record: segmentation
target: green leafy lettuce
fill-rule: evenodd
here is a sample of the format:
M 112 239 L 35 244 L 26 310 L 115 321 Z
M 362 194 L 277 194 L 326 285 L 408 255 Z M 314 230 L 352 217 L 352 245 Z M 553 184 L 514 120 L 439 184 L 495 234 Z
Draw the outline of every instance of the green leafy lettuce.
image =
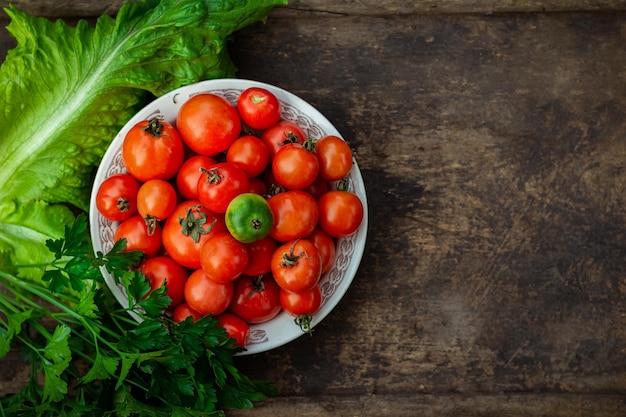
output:
M 235 76 L 235 68 L 229 57 L 226 43 L 232 33 L 256 21 L 263 21 L 271 9 L 286 0 L 147 0 L 123 4 L 115 18 L 103 14 L 93 26 L 83 19 L 74 27 L 65 23 L 31 16 L 12 6 L 5 9 L 12 21 L 6 28 L 17 41 L 17 46 L 8 53 L 0 68 L 0 268 L 8 270 L 17 264 L 31 264 L 48 260 L 44 241 L 62 236 L 64 228 L 74 217 L 69 207 L 87 211 L 94 171 L 115 134 L 150 96 L 159 96 L 175 88 L 205 79 Z M 31 269 L 30 275 L 37 276 L 42 272 Z

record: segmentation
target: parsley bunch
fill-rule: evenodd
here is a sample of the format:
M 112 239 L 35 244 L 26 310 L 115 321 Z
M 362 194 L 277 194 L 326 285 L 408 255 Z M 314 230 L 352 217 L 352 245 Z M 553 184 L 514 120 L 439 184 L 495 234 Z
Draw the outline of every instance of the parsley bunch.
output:
M 141 252 L 124 252 L 125 242 L 120 240 L 107 254 L 92 254 L 85 215 L 79 215 L 71 226 L 66 226 L 63 238 L 46 242 L 56 259 L 46 266 L 43 284 L 28 281 L 0 270 L 0 359 L 14 347 L 20 347 L 31 370 L 29 382 L 18 392 L 0 399 L 0 416 L 88 415 L 93 416 L 222 416 L 224 408 L 248 408 L 274 391 L 274 387 L 268 383 L 252 380 L 237 371 L 232 355 L 240 351 L 214 317 L 207 316 L 195 322 L 190 318 L 180 323 L 174 322 L 162 311 L 170 302 L 164 287 L 152 292 L 145 276 L 131 267 L 139 261 Z M 104 266 L 125 290 L 129 298 L 129 309 L 120 308 L 104 284 L 99 266 Z M 139 323 L 129 316 L 130 309 L 143 320 Z

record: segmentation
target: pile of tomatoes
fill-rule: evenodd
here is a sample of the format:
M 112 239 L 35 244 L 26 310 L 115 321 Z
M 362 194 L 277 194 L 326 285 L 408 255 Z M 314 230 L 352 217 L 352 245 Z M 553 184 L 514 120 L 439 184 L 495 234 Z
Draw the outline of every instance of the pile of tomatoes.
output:
M 239 346 L 245 346 L 249 338 L 249 325 L 269 321 L 283 310 L 294 316 L 306 331 L 311 316 L 319 309 L 322 300 L 319 279 L 333 266 L 336 240 L 354 233 L 362 222 L 364 210 L 359 197 L 347 189 L 345 179 L 353 165 L 353 154 L 345 141 L 335 135 L 312 140 L 297 123 L 281 118 L 281 104 L 272 92 L 260 87 L 250 87 L 240 94 L 235 105 L 213 93 L 196 94 L 182 105 L 173 124 L 158 117 L 140 122 L 129 130 L 123 141 L 122 156 L 127 172 L 113 175 L 104 180 L 97 191 L 96 205 L 103 217 L 119 223 L 113 240 L 126 239 L 128 250 L 141 250 L 144 256 L 139 268 L 149 280 L 153 290 L 164 285 L 171 300 L 169 311 L 175 321 L 213 314 Z

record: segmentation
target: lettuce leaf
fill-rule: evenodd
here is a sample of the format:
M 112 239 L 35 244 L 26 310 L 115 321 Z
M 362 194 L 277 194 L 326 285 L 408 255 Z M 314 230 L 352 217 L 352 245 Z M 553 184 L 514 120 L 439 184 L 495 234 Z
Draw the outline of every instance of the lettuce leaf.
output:
M 25 212 L 36 206 L 37 213 L 46 211 L 45 204 L 61 204 L 87 210 L 93 174 L 110 142 L 117 132 L 151 95 L 158 96 L 178 87 L 205 79 L 235 76 L 235 68 L 228 55 L 227 42 L 232 33 L 256 21 L 263 21 L 276 4 L 285 4 L 286 0 L 146 0 L 124 3 L 115 18 L 103 14 L 93 26 L 83 19 L 73 27 L 61 20 L 55 21 L 31 16 L 12 6 L 4 9 L 12 20 L 6 28 L 17 41 L 17 46 L 8 53 L 0 68 L 0 256 L 1 262 L 29 263 L 45 244 L 45 237 L 60 237 L 70 212 L 67 207 L 50 209 L 56 214 L 38 219 L 37 226 L 25 220 L 37 214 Z M 18 229 L 13 227 L 16 219 L 25 218 Z M 45 229 L 46 233 L 36 235 L 37 227 Z M 25 241 L 19 236 L 31 236 Z

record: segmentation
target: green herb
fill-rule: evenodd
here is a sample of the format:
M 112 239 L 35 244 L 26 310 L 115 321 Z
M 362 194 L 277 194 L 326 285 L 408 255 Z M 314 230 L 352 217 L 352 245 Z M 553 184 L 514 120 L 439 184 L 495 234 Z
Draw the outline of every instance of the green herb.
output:
M 150 96 L 159 96 L 175 88 L 205 79 L 235 76 L 235 68 L 228 55 L 227 42 L 232 33 L 254 22 L 264 20 L 271 9 L 286 0 L 146 0 L 124 3 L 115 18 L 103 14 L 93 26 L 82 19 L 76 26 L 31 16 L 12 6 L 5 9 L 11 21 L 7 29 L 17 42 L 0 67 L 0 228 L 0 269 L 14 273 L 13 263 L 47 263 L 51 257 L 45 246 L 46 239 L 62 237 L 64 225 L 70 224 L 74 216 L 68 205 L 84 210 L 88 208 L 93 172 L 114 136 Z M 33 278 L 41 276 L 41 269 L 33 268 L 19 272 Z
M 0 399 L 0 416 L 90 415 L 98 416 L 221 416 L 224 408 L 246 408 L 273 392 L 273 387 L 266 383 L 252 380 L 237 371 L 232 355 L 240 351 L 213 316 L 176 323 L 161 313 L 169 301 L 164 287 L 152 292 L 145 276 L 129 268 L 139 260 L 140 252 L 124 252 L 124 240 L 117 243 L 109 253 L 92 255 L 85 216 L 79 215 L 72 225 L 66 227 L 62 238 L 46 242 L 55 260 L 46 265 L 44 279 L 47 285 L 33 284 L 0 270 L 0 284 L 6 288 L 0 294 L 0 358 L 6 355 L 12 347 L 20 346 L 32 369 L 30 380 L 21 391 Z M 105 267 L 124 287 L 130 302 L 129 308 L 143 320 L 139 324 L 114 302 L 103 282 L 100 266 Z

